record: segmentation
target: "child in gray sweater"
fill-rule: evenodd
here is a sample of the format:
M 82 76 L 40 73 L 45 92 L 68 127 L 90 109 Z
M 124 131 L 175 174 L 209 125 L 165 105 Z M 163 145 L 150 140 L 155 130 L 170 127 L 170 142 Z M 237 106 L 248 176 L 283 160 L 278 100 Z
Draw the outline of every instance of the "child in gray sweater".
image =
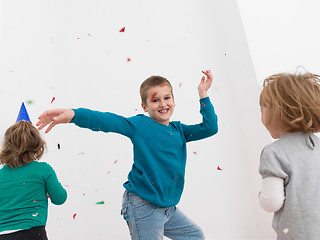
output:
M 292 74 L 282 73 L 271 76 L 264 80 L 263 87 L 260 97 L 261 114 L 262 114 L 261 120 L 273 138 L 277 140 L 265 147 L 261 154 L 259 171 L 263 178 L 262 185 L 262 189 L 259 195 L 259 201 L 262 208 L 269 212 L 274 212 L 273 227 L 277 234 L 277 239 L 282 240 L 288 239 L 293 240 L 318 240 L 320 237 L 320 139 L 313 133 L 320 132 L 320 76 L 311 73 L 299 74 Z

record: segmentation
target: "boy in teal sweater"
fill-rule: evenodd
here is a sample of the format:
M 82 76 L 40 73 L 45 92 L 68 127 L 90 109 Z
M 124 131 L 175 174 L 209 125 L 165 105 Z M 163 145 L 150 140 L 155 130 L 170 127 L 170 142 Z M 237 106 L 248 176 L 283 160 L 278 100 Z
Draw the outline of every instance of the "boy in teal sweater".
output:
M 207 94 L 213 80 L 211 71 L 203 71 L 207 78 L 203 76 L 198 87 L 200 99 L 200 112 L 203 118 L 202 124 L 186 125 L 178 121 L 169 122 L 175 106 L 172 87 L 168 80 L 159 76 L 153 76 L 144 81 L 140 88 L 142 107 L 149 117 L 142 114 L 128 118 L 111 113 L 94 111 L 87 109 L 58 109 L 46 111 L 40 116 L 37 125 L 40 130 L 50 123 L 45 133 L 50 131 L 57 123 L 73 123 L 80 127 L 87 128 L 94 131 L 113 132 L 127 136 L 133 144 L 134 158 L 133 165 L 128 177 L 128 181 L 124 183 L 125 190 L 121 213 L 127 222 L 132 239 L 161 239 L 165 236 L 174 239 L 205 239 L 201 229 L 176 208 L 183 192 L 186 160 L 186 142 L 203 139 L 216 134 L 218 130 L 216 114 Z

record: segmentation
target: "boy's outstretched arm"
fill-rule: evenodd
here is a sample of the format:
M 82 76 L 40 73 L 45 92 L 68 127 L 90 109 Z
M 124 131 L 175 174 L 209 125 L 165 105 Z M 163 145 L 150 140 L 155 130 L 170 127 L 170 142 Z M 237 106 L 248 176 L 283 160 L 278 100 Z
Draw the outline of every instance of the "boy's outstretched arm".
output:
M 202 71 L 202 73 L 206 75 L 207 79 L 206 80 L 205 76 L 202 77 L 198 87 L 199 97 L 202 98 L 208 97 L 207 91 L 211 86 L 213 81 L 213 77 L 211 72 L 210 70 Z
M 40 131 L 42 129 L 49 124 L 50 124 L 46 130 L 45 133 L 47 133 L 56 125 L 62 123 L 69 123 L 73 118 L 75 114 L 73 110 L 71 109 L 55 109 L 51 110 L 48 110 L 41 114 L 38 119 L 39 119 L 38 123 L 36 125 Z

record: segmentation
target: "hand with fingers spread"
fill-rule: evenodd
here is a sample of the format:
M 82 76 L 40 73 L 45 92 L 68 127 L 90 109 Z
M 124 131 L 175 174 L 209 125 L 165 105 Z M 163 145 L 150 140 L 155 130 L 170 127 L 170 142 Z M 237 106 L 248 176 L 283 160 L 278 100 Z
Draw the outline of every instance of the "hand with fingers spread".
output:
M 211 86 L 213 81 L 213 77 L 211 71 L 209 70 L 205 70 L 207 71 L 202 71 L 203 75 L 204 74 L 206 75 L 202 77 L 200 83 L 198 87 L 199 96 L 200 98 L 204 98 L 208 96 L 207 93 L 208 90 Z
M 40 115 L 38 119 L 39 119 L 38 123 L 36 125 L 40 131 L 42 129 L 49 124 L 50 124 L 46 130 L 45 133 L 47 133 L 56 125 L 62 123 L 69 123 L 73 118 L 75 114 L 73 110 L 71 109 L 52 109 L 54 110 L 50 110 L 46 111 Z

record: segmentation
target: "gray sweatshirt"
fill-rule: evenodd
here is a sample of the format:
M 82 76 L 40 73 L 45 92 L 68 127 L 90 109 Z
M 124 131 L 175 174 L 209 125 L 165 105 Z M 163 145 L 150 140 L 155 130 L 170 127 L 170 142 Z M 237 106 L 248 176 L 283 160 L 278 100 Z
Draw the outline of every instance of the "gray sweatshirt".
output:
M 282 240 L 320 240 L 320 139 L 314 134 L 301 133 L 292 133 L 283 135 L 276 141 L 266 146 L 262 151 L 259 171 L 263 178 L 270 177 L 278 177 L 284 179 L 285 199 L 283 207 L 278 211 L 274 213 L 273 223 L 273 227 L 277 234 L 277 239 Z

